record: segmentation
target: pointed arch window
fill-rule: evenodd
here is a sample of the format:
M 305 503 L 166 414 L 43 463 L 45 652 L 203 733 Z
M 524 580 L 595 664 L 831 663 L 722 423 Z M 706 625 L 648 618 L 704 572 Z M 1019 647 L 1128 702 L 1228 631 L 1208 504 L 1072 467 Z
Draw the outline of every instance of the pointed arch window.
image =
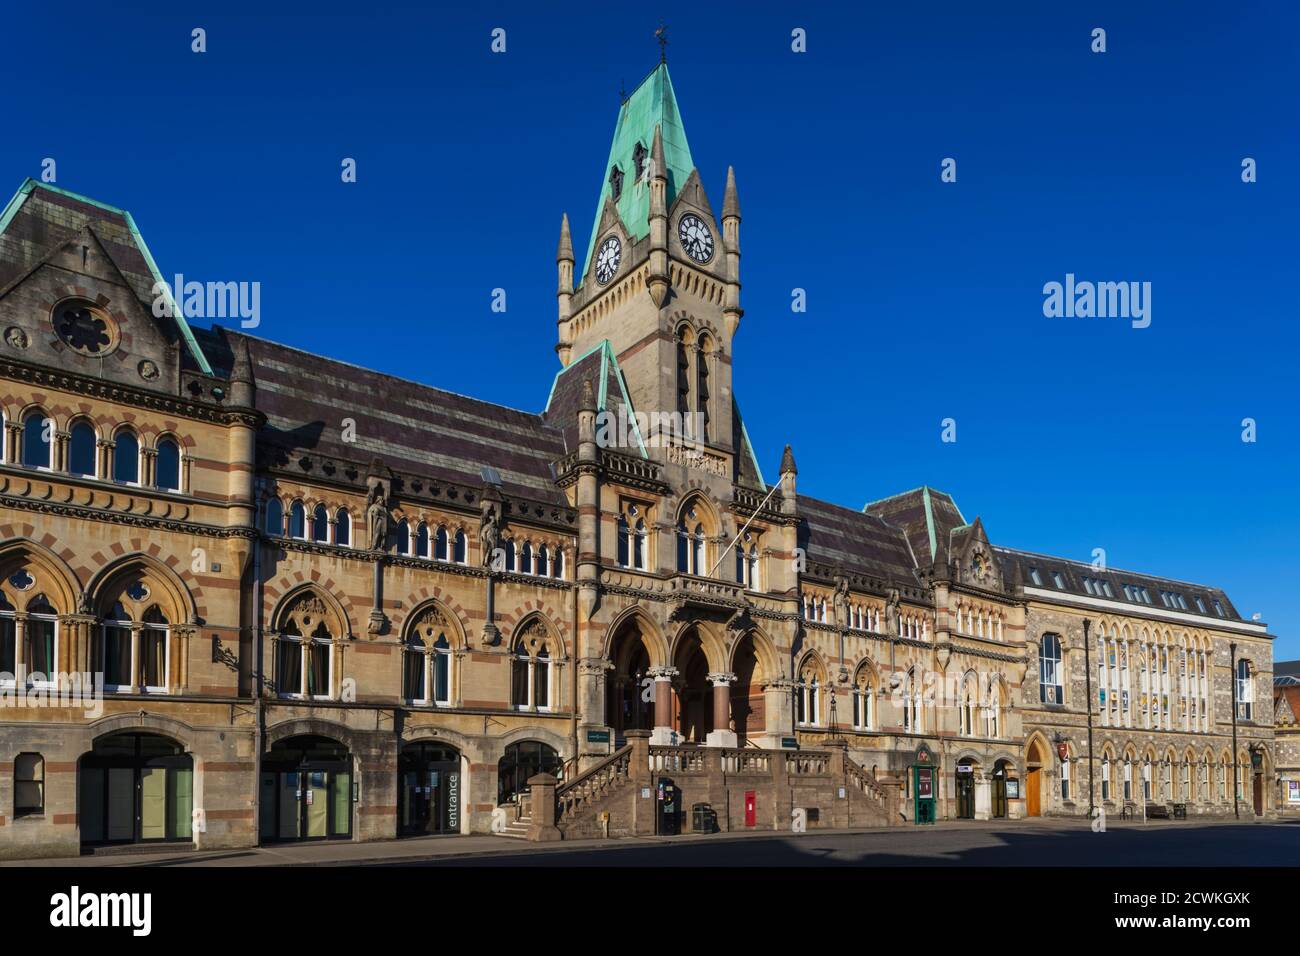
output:
M 523 546 L 520 556 L 520 572 L 524 574 L 533 574 L 533 549 L 531 543 L 526 541 Z
M 1127 802 L 1132 800 L 1132 761 L 1131 756 L 1126 756 L 1124 761 L 1123 772 L 1123 799 Z
M 631 533 L 629 525 L 625 516 L 620 513 L 617 523 L 617 562 L 622 567 L 632 567 L 631 554 Z
M 344 508 L 340 508 L 336 513 L 335 520 L 335 543 L 340 546 L 350 546 L 351 530 L 351 518 L 348 510 Z
M 611 169 L 609 177 L 610 193 L 613 201 L 618 202 L 621 196 L 623 185 L 624 175 L 617 165 L 613 165 Z
M 426 690 L 427 686 L 426 679 L 428 662 L 425 642 L 417 635 L 411 635 L 403 654 L 403 698 L 413 704 L 427 703 Z
M 536 575 L 544 577 L 549 576 L 549 551 L 546 545 L 542 544 L 538 550 L 537 556 Z
M 0 684 L 12 687 L 16 680 L 16 610 L 4 595 L 0 592 Z
M 853 689 L 852 705 L 853 713 L 853 725 L 855 729 L 862 730 L 872 729 L 873 723 L 873 696 L 874 688 L 869 674 L 864 668 L 859 673 Z
M 902 704 L 902 713 L 903 731 L 909 733 L 922 733 L 921 687 L 919 677 L 914 670 L 909 670 L 906 676 L 904 684 L 904 694 Z
M 463 530 L 458 530 L 454 536 L 453 549 L 454 547 L 453 558 L 454 562 L 460 564 L 467 564 L 467 539 Z
M 327 543 L 329 536 L 329 518 L 327 509 L 323 504 L 319 504 L 314 508 L 311 526 L 311 540 L 320 543 Z
M 449 550 L 449 540 L 447 531 L 444 527 L 438 526 L 435 537 L 435 559 L 443 561 L 448 560 Z
M 423 558 L 430 558 L 430 536 L 428 527 L 425 522 L 421 522 L 418 526 L 416 540 L 416 556 Z
M 26 666 L 29 682 L 41 686 L 53 686 L 56 668 L 58 630 L 57 613 L 44 593 L 33 596 L 26 608 L 25 637 L 24 645 Z
M 397 523 L 395 534 L 396 542 L 396 553 L 400 555 L 409 555 L 411 551 L 411 533 L 409 521 L 404 519 Z
M 159 490 L 176 491 L 181 491 L 181 458 L 179 444 L 171 438 L 165 438 L 157 443 L 155 466 L 155 485 Z
M 506 539 L 504 543 L 506 570 L 513 572 L 517 570 L 517 557 L 515 545 L 513 539 Z
M 512 659 L 512 705 L 519 710 L 547 711 L 551 709 L 553 663 L 548 646 L 539 624 L 534 622 L 517 638 Z
M 1103 754 L 1101 765 L 1101 799 L 1108 802 L 1111 798 L 1110 787 L 1111 760 L 1109 754 Z
M 266 534 L 279 537 L 284 535 L 284 515 L 283 504 L 277 496 L 266 499 L 265 505 L 264 526 Z
M 306 539 L 306 525 L 305 508 L 302 500 L 296 500 L 291 504 L 289 520 L 289 536 L 296 539 Z
M 70 430 L 69 451 L 69 472 L 74 475 L 89 477 L 97 477 L 96 456 L 96 432 L 91 424 L 83 420 L 75 423 Z

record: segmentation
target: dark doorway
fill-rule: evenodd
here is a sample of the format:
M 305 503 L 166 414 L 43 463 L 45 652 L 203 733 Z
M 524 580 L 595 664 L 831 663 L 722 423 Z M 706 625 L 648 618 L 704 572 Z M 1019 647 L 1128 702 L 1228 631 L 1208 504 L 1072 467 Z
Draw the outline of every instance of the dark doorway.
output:
M 969 763 L 963 762 L 957 765 L 956 774 L 957 819 L 975 819 L 975 798 L 974 767 Z
M 460 832 L 461 807 L 461 762 L 459 752 L 448 746 L 426 742 L 407 744 L 400 752 L 398 766 L 398 834 L 402 836 Z
M 628 622 L 614 641 L 612 654 L 615 667 L 607 683 L 606 718 L 618 739 L 629 729 L 652 729 L 654 714 L 649 692 L 650 657 L 642 636 L 635 622 Z
M 523 741 L 507 747 L 498 765 L 498 805 L 512 801 L 518 794 L 529 791 L 527 780 L 539 773 L 547 773 L 558 777 L 562 772 L 562 762 L 557 752 L 549 746 L 539 741 Z
M 193 778 L 192 759 L 178 742 L 152 733 L 119 733 L 96 740 L 92 751 L 81 758 L 79 769 L 79 821 L 82 844 L 89 845 L 182 842 L 192 841 Z
M 1007 818 L 1007 780 L 1010 769 L 1006 760 L 999 760 L 995 765 L 992 782 L 992 817 L 997 818 Z
M 1260 772 L 1253 775 L 1253 795 L 1254 811 L 1256 816 L 1262 816 L 1264 812 L 1264 795 L 1263 776 Z
M 352 834 L 353 775 L 351 755 L 343 745 L 331 739 L 317 736 L 298 736 L 276 743 L 262 758 L 259 831 L 262 842 L 349 839 Z
M 709 667 L 699 635 L 693 631 L 682 638 L 675 656 L 675 666 L 680 676 L 680 683 L 674 695 L 674 724 L 685 742 L 704 743 L 713 725 L 711 685 L 708 680 Z
M 730 698 L 732 722 L 741 747 L 745 746 L 747 740 L 764 734 L 766 730 L 765 701 L 765 675 L 757 653 L 754 635 L 750 633 L 740 640 L 733 656 L 735 679 Z

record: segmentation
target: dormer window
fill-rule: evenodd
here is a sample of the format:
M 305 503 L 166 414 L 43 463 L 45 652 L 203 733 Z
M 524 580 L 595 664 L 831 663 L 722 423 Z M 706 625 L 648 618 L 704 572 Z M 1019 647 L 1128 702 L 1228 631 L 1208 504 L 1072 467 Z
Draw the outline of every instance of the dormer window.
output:
M 624 175 L 618 167 L 613 166 L 610 173 L 609 181 L 612 199 L 616 202 L 620 199 L 622 188 Z
M 1034 585 L 1041 586 L 1043 582 L 1039 570 L 1031 567 L 1029 570 L 1030 578 Z
M 1052 575 L 1054 583 L 1057 589 L 1064 590 L 1065 588 L 1065 582 L 1062 574 L 1058 571 L 1053 571 Z
M 648 150 L 638 141 L 633 153 L 633 161 L 636 181 L 640 181 L 645 171 L 646 161 L 648 154 Z

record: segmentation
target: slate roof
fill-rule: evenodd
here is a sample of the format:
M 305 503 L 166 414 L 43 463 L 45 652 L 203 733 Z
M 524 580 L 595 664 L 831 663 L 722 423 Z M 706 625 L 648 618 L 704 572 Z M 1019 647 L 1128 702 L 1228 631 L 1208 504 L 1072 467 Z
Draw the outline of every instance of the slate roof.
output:
M 268 416 L 258 442 L 282 450 L 290 461 L 305 452 L 365 464 L 377 456 L 395 470 L 434 480 L 482 486 L 481 467 L 488 465 L 500 471 L 503 492 L 547 503 L 568 504 L 552 476 L 551 463 L 565 453 L 564 434 L 537 415 L 448 392 L 226 329 L 199 332 L 204 345 L 223 374 L 229 374 L 234 349 L 242 339 L 248 343 L 254 372 L 257 408 Z M 342 418 L 355 419 L 356 442 L 343 442 Z
M 904 531 L 879 517 L 801 495 L 798 504 L 801 519 L 798 531 L 798 546 L 804 549 L 809 561 L 834 565 L 849 571 L 890 578 L 909 584 L 916 583 L 916 562 Z
M 0 213 L 0 291 L 21 277 L 89 225 L 112 261 L 146 310 L 152 314 L 153 286 L 163 279 L 129 212 L 29 178 Z M 173 308 L 175 318 L 159 318 L 169 336 L 184 340 L 188 348 L 182 352 L 189 367 L 206 372 L 210 370 L 207 360 L 180 311 Z
M 1273 665 L 1273 672 L 1275 681 L 1280 679 L 1291 678 L 1295 680 L 1300 686 L 1300 660 L 1293 661 L 1275 661 Z
M 864 512 L 881 518 L 904 531 L 920 566 L 929 567 L 946 559 L 946 553 L 952 530 L 968 525 L 951 495 L 926 486 L 868 503 L 864 508 Z
M 573 451 L 577 446 L 577 417 L 583 381 L 591 381 L 598 411 L 607 411 L 617 416 L 623 408 L 627 409 L 627 434 L 630 447 L 617 447 L 620 452 L 646 457 L 644 439 L 635 428 L 634 412 L 618 362 L 607 340 L 602 341 L 556 374 L 546 407 L 541 416 L 542 420 L 550 426 L 561 431 L 566 450 Z
M 1003 566 L 1004 575 L 1009 578 L 1018 570 L 1022 577 L 1024 586 L 1060 591 L 1065 594 L 1129 603 L 1150 611 L 1167 611 L 1200 615 L 1212 622 L 1216 620 L 1243 620 L 1225 592 L 1220 589 L 1141 573 L 1111 568 L 1100 570 L 1088 563 L 995 546 L 994 551 Z M 1125 584 L 1146 587 L 1151 602 L 1129 600 L 1124 589 Z M 1110 584 L 1110 594 L 1090 594 L 1084 582 L 1085 577 Z M 1182 595 L 1187 606 L 1168 607 L 1161 600 L 1160 591 Z M 1065 588 L 1056 588 L 1053 572 L 1060 573 Z M 1214 600 L 1218 600 L 1225 613 L 1221 616 L 1215 612 Z M 1042 583 L 1033 582 L 1032 573 L 1036 568 Z M 1206 610 L 1201 611 L 1196 602 L 1199 596 Z

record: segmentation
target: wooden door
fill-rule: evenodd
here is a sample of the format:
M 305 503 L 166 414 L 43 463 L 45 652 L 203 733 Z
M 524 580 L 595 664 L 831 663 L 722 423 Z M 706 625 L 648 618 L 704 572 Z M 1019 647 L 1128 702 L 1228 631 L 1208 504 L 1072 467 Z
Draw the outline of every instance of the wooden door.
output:
M 1262 774 L 1256 773 L 1253 777 L 1253 791 L 1254 811 L 1257 816 L 1262 816 L 1264 812 L 1263 799 L 1263 778 Z
M 1040 800 L 1040 768 L 1031 768 L 1027 770 L 1026 789 L 1027 815 L 1033 817 L 1041 816 Z

